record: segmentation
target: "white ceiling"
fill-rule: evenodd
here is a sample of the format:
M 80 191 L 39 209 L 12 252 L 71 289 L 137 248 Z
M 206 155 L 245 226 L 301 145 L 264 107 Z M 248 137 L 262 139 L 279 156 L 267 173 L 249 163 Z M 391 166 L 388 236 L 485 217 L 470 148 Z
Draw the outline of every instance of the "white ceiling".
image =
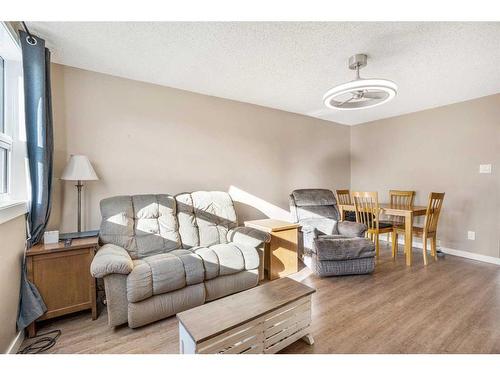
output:
M 473 23 L 331 22 L 327 23 L 313 22 L 284 23 L 280 22 L 233 22 L 225 23 L 203 22 L 190 23 L 172 22 L 140 23 L 133 22 L 85 23 L 53 22 L 28 22 L 28 28 L 45 39 L 52 52 L 54 62 L 90 70 L 279 109 L 351 125 L 453 103 L 500 92 L 500 23 Z M 325 108 L 322 103 L 322 95 L 333 86 L 353 79 L 355 74 L 347 68 L 348 57 L 356 53 L 365 53 L 369 55 L 368 66 L 361 71 L 361 77 L 386 78 L 395 81 L 399 87 L 399 95 L 391 102 L 375 108 L 353 111 L 338 111 Z

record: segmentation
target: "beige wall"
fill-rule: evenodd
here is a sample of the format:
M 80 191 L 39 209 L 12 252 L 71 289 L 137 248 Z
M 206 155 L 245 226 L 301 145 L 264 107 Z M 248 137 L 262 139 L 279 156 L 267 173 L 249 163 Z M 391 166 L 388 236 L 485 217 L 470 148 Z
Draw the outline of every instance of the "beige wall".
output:
M 0 353 L 5 353 L 16 337 L 17 336 L 16 323 L 19 303 L 20 273 L 25 247 L 25 219 L 23 215 L 9 221 L 0 224 L 0 293 Z
M 438 235 L 444 247 L 496 257 L 500 256 L 500 106 L 500 94 L 474 100 L 355 126 L 351 130 L 351 189 L 356 190 L 378 190 L 382 201 L 388 200 L 388 189 L 402 189 L 417 190 L 416 203 L 425 205 L 430 191 L 446 193 Z M 479 164 L 493 164 L 493 174 L 479 174 Z M 476 231 L 476 241 L 467 240 L 467 230 Z
M 112 195 L 163 192 L 175 193 L 197 190 L 231 190 L 234 200 L 245 202 L 236 206 L 240 220 L 267 216 L 288 217 L 288 195 L 294 188 L 311 187 L 323 187 L 327 188 L 348 187 L 350 180 L 349 142 L 350 136 L 349 127 L 295 114 L 249 104 L 217 98 L 53 64 L 53 103 L 55 134 L 55 174 L 59 177 L 70 153 L 88 154 L 101 180 L 86 185 L 84 210 L 86 214 L 84 222 L 87 229 L 97 228 L 100 221 L 98 205 L 101 199 Z M 65 231 L 75 231 L 75 213 L 76 201 L 74 183 L 55 181 L 54 207 L 50 226 Z
M 288 213 L 287 196 L 292 189 L 304 187 L 350 188 L 356 190 L 378 190 L 384 202 L 391 188 L 417 190 L 416 203 L 425 204 L 429 191 L 445 191 L 446 195 L 439 235 L 442 246 L 491 256 L 499 257 L 499 204 L 500 94 L 466 102 L 351 127 L 343 126 L 300 115 L 82 70 L 60 65 L 53 65 L 53 95 L 55 138 L 55 175 L 60 176 L 70 153 L 82 153 L 89 156 L 101 180 L 87 183 L 84 194 L 84 223 L 86 229 L 97 229 L 100 219 L 98 204 L 101 199 L 112 195 L 163 192 L 176 193 L 201 189 L 230 191 L 237 203 L 240 220 L 267 216 L 287 218 Z M 54 205 L 50 226 L 65 231 L 75 231 L 76 190 L 73 183 L 56 180 L 54 188 Z M 479 163 L 493 163 L 493 175 L 478 174 Z M 467 230 L 476 231 L 476 241 L 466 240 Z

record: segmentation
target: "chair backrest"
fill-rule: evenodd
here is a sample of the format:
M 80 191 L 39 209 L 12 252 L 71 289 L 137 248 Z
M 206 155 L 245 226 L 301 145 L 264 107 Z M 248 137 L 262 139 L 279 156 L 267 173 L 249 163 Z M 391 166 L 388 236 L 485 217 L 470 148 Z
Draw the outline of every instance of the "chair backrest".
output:
M 446 193 L 439 193 L 431 192 L 429 195 L 429 199 L 427 208 L 426 213 L 424 225 L 424 233 L 426 234 L 431 233 L 435 233 L 437 229 L 438 222 L 442 206 L 445 194 Z
M 412 206 L 414 201 L 415 191 L 392 190 L 389 191 L 390 198 L 390 202 L 391 206 L 406 208 L 408 208 Z
M 339 205 L 348 205 L 352 204 L 351 201 L 350 191 L 347 189 L 343 190 L 336 190 L 337 201 Z
M 219 191 L 197 191 L 189 193 L 182 193 L 175 196 L 177 211 L 178 229 L 183 248 L 190 248 L 196 246 L 209 246 L 222 243 L 227 243 L 227 235 L 229 230 L 237 226 L 237 217 L 233 202 L 231 197 L 228 193 Z
M 366 225 L 368 230 L 379 230 L 379 215 L 380 211 L 377 192 L 353 192 L 352 197 L 355 205 L 356 221 Z
M 227 242 L 227 235 L 229 230 L 237 226 L 237 218 L 232 199 L 228 193 L 217 191 L 195 191 L 197 192 L 179 194 L 174 197 L 170 194 L 119 196 L 103 199 L 100 203 L 102 219 L 100 231 L 100 240 L 102 244 L 110 243 L 125 248 L 133 260 L 160 253 L 164 253 L 181 248 L 189 248 L 195 246 L 208 246 Z
M 415 191 L 391 190 L 389 192 L 391 206 L 397 208 L 408 209 L 412 207 L 413 205 L 415 195 Z M 392 218 L 393 222 L 398 223 L 404 223 L 404 217 L 398 216 L 393 216 Z
M 330 190 L 324 189 L 297 189 L 290 194 L 289 201 L 292 214 L 292 218 L 296 223 L 306 219 L 324 219 L 339 220 L 339 215 L 336 201 L 334 193 Z
M 173 196 L 166 194 L 150 194 L 146 195 L 116 196 L 101 200 L 100 205 L 102 218 L 100 230 L 100 241 L 104 244 L 110 243 L 122 247 L 127 250 L 133 260 L 155 254 L 168 252 L 179 248 L 181 244 L 176 217 L 176 202 Z

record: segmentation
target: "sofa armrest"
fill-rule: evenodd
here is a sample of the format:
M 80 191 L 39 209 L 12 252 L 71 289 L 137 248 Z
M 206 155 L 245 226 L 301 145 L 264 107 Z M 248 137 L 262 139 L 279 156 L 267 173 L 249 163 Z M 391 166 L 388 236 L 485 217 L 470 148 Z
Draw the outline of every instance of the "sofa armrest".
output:
M 271 238 L 270 234 L 259 230 L 254 228 L 246 227 L 237 227 L 229 231 L 227 235 L 227 240 L 230 242 L 241 243 L 249 245 L 255 248 L 262 246 L 262 244 L 270 242 Z
M 301 257 L 305 254 L 308 254 L 313 251 L 313 242 L 321 233 L 314 227 L 306 224 L 300 223 L 302 225 L 299 229 L 299 243 L 298 245 L 299 257 Z
M 340 221 L 342 222 L 338 222 L 338 224 L 337 229 L 339 234 L 348 237 L 364 237 L 364 235 L 367 229 L 366 225 L 361 223 L 346 221 Z
M 93 277 L 100 278 L 112 274 L 122 274 L 127 275 L 133 270 L 133 262 L 127 251 L 121 247 L 111 244 L 106 244 L 98 250 L 91 264 L 91 273 Z

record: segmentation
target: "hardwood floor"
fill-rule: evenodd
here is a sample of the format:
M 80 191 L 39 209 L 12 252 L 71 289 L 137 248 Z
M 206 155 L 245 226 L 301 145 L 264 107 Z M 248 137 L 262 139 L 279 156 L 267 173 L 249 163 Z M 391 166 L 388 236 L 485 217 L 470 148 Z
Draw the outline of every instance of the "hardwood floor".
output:
M 446 255 L 424 267 L 420 249 L 415 249 L 413 267 L 406 267 L 404 257 L 400 252 L 395 262 L 391 259 L 390 246 L 382 246 L 380 260 L 373 275 L 353 276 L 320 279 L 304 268 L 292 277 L 316 288 L 317 292 L 313 295 L 312 316 L 312 333 L 316 344 L 309 346 L 300 340 L 285 349 L 281 353 L 500 353 L 500 266 Z M 57 328 L 62 330 L 62 335 L 49 353 L 178 353 L 178 334 L 177 319 L 173 317 L 135 330 L 125 326 L 114 329 L 107 326 L 107 317 L 104 309 L 96 321 L 92 321 L 90 313 L 84 313 L 39 324 L 41 333 Z M 32 340 L 26 340 L 22 346 L 26 345 Z

